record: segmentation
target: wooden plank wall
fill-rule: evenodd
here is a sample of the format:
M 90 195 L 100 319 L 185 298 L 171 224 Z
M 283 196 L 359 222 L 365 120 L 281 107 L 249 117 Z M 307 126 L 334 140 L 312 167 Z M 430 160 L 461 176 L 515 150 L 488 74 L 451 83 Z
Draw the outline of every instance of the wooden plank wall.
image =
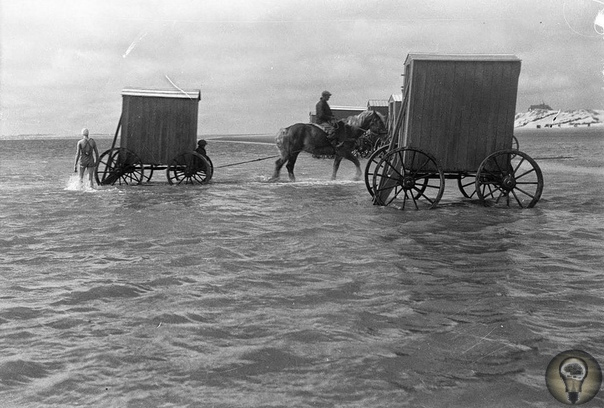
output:
M 198 113 L 198 99 L 131 96 L 124 94 L 122 108 L 122 125 L 120 146 L 129 149 L 139 156 L 144 164 L 168 164 L 177 156 L 182 153 L 194 150 L 196 146 Z
M 449 60 L 416 60 L 411 62 L 411 84 L 406 125 L 404 130 L 405 144 L 428 152 L 435 156 L 445 172 L 475 171 L 486 156 L 495 151 L 511 147 L 512 141 L 520 61 L 465 60 L 461 61 Z

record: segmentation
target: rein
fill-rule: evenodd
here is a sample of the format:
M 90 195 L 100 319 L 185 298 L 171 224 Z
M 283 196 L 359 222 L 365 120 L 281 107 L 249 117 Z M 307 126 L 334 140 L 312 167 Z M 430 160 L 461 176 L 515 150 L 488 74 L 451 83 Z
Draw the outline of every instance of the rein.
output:
M 233 166 L 242 164 L 254 162 L 258 161 L 265 160 L 277 157 L 279 157 L 279 155 L 273 155 L 271 156 L 265 157 L 251 160 L 240 162 L 217 166 L 214 168 L 221 168 Z

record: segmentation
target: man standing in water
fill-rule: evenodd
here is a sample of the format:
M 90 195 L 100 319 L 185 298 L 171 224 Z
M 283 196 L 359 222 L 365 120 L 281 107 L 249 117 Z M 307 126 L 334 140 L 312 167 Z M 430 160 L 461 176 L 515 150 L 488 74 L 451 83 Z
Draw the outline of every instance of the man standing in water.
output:
M 78 141 L 76 148 L 76 154 L 74 168 L 74 172 L 78 171 L 77 167 L 79 162 L 79 173 L 80 183 L 83 183 L 84 173 L 88 172 L 91 187 L 93 187 L 93 172 L 99 157 L 96 143 L 93 139 L 89 138 L 89 132 L 87 128 L 83 128 L 81 132 L 82 136 L 82 139 Z
M 335 149 L 337 146 L 337 137 L 336 139 L 334 124 L 336 120 L 335 116 L 334 116 L 328 103 L 329 98 L 330 100 L 331 93 L 327 91 L 323 91 L 321 97 L 319 101 L 316 105 L 316 114 L 317 124 L 321 125 L 325 130 L 327 134 L 327 139 L 333 146 Z

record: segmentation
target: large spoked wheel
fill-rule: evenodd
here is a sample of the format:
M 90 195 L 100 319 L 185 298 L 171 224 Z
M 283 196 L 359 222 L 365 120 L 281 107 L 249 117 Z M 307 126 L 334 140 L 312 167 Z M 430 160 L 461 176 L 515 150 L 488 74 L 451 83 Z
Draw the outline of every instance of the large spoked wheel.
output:
M 204 184 L 209 182 L 212 176 L 212 166 L 205 157 L 195 152 L 188 152 L 180 155 L 173 159 L 166 171 L 167 179 L 170 184 Z
M 527 154 L 514 149 L 508 149 L 493 153 L 483 160 L 478 169 L 475 182 L 478 197 L 485 205 L 500 206 L 518 206 L 522 208 L 531 208 L 537 203 L 541 196 L 543 188 L 543 176 L 540 168 L 534 160 Z
M 394 205 L 404 209 L 411 202 L 416 210 L 422 207 L 435 208 L 444 193 L 445 180 L 443 171 L 437 161 L 432 155 L 417 149 L 404 147 L 396 149 L 384 155 L 376 167 L 373 178 L 374 203 L 378 205 Z
M 373 176 L 378 163 L 383 157 L 390 146 L 384 145 L 372 153 L 368 160 L 366 164 L 364 177 L 365 181 L 366 187 L 371 196 L 374 196 L 373 188 L 372 184 L 373 180 Z
M 460 173 L 457 178 L 458 186 L 460 191 L 464 197 L 472 199 L 477 197 L 475 181 L 475 176 L 465 173 Z
M 96 180 L 99 185 L 112 185 L 116 183 L 120 184 L 140 184 L 144 179 L 144 168 L 140 158 L 134 153 L 124 148 L 113 148 L 102 153 L 100 157 L 95 170 L 95 176 Z

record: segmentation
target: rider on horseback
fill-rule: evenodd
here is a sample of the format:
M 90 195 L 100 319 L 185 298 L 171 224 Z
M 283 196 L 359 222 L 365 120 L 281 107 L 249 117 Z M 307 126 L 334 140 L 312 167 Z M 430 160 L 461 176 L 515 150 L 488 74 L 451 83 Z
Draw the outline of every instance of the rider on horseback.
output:
M 322 126 L 324 128 L 327 135 L 327 138 L 331 145 L 335 148 L 339 147 L 342 143 L 338 143 L 337 137 L 335 133 L 335 128 L 337 120 L 333 114 L 329 105 L 327 102 L 330 99 L 331 93 L 327 91 L 323 91 L 320 99 L 316 105 L 316 114 L 317 124 Z

